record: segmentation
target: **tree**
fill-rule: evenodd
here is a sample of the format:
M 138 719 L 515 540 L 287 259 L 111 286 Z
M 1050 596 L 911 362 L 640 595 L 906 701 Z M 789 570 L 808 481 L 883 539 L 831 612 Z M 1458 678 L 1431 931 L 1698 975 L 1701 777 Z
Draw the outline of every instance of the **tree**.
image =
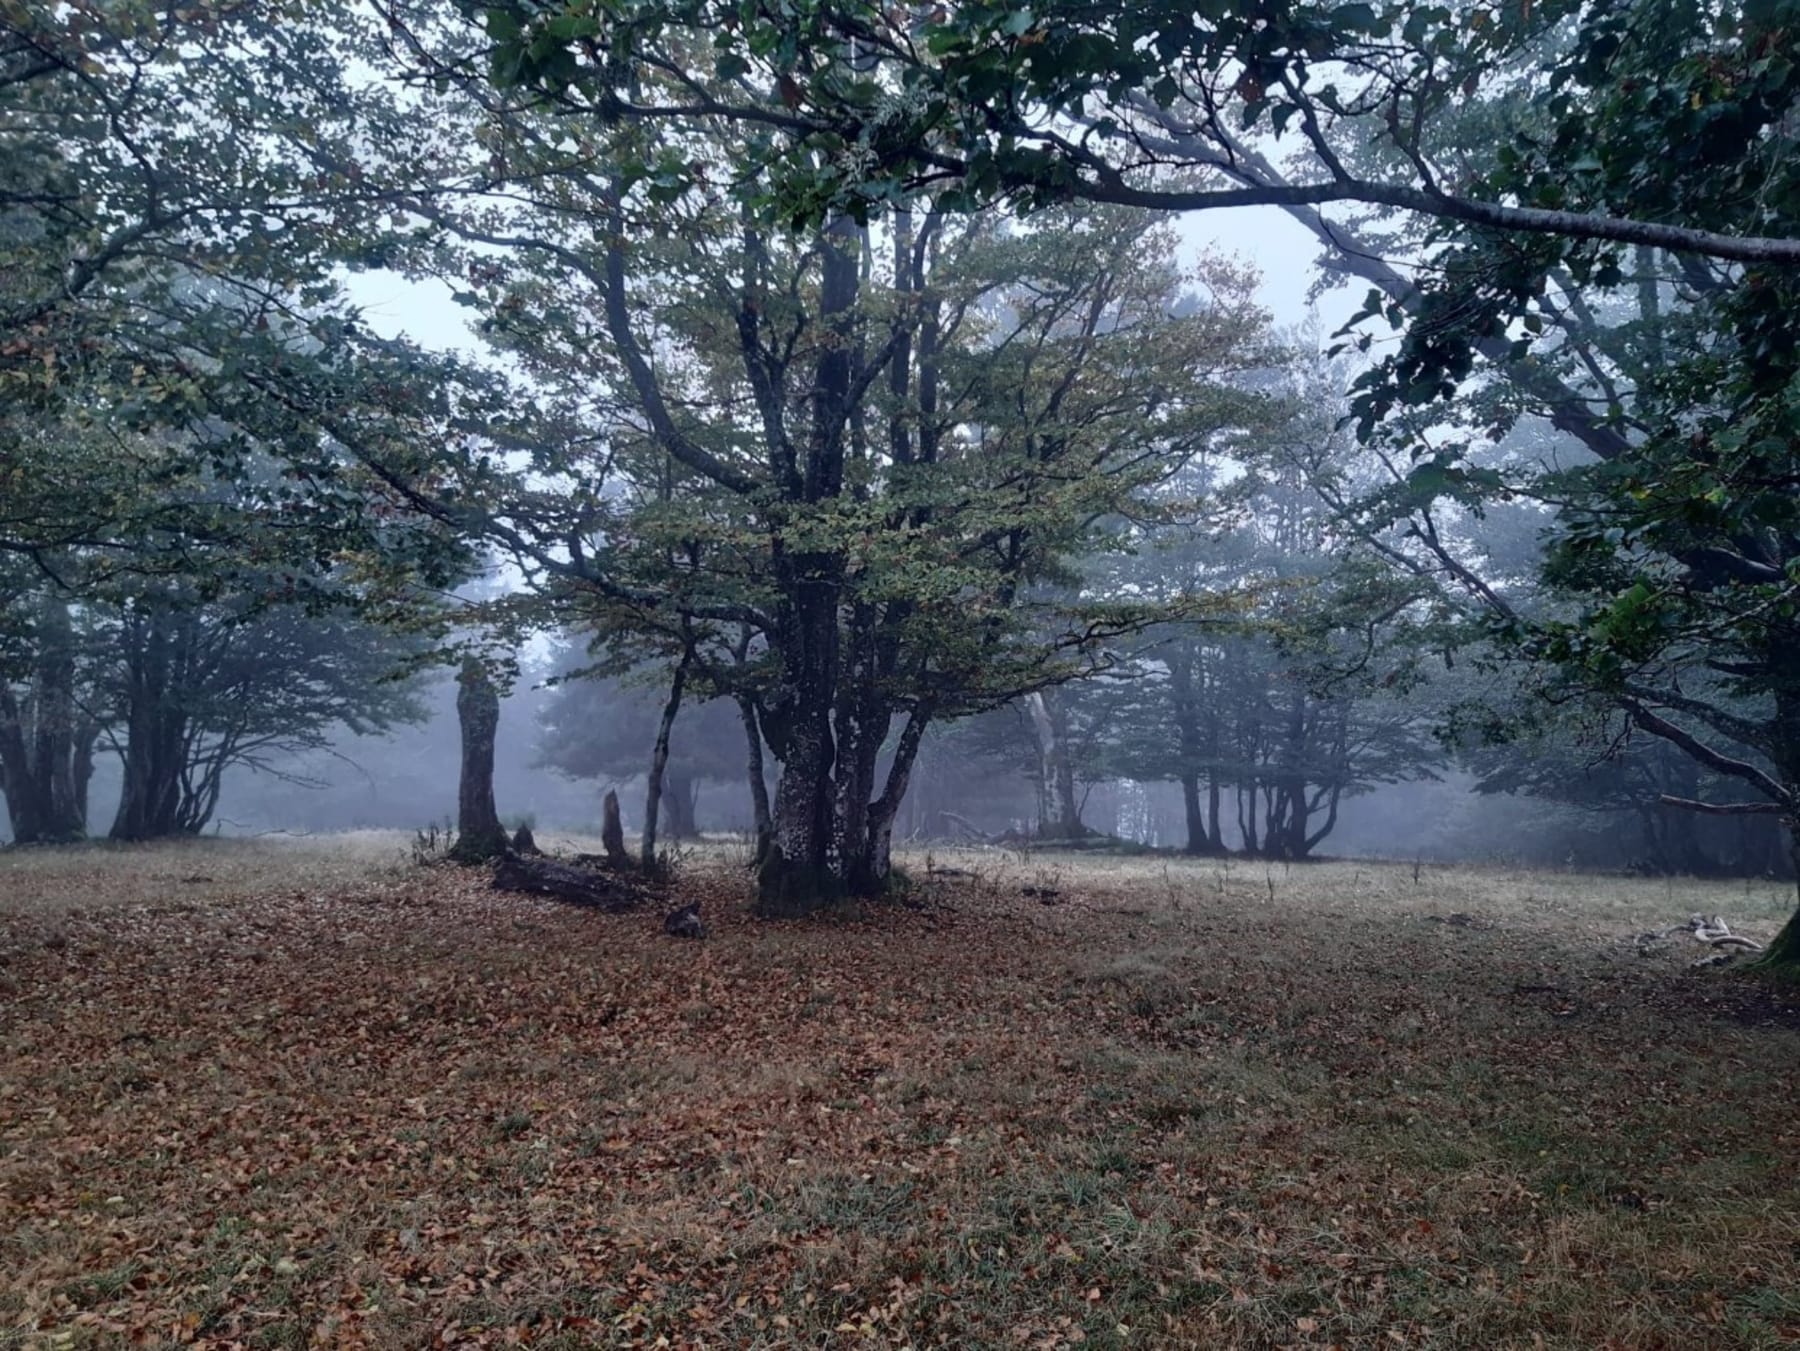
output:
M 1453 241 L 1442 282 L 1422 288 L 1405 343 L 1367 376 L 1359 408 L 1366 426 L 1400 423 L 1466 383 L 1479 345 L 1506 337 L 1516 358 L 1529 355 L 1536 332 L 1570 398 L 1555 425 L 1579 435 L 1587 456 L 1492 469 L 1471 457 L 1479 437 L 1417 438 L 1405 488 L 1419 563 L 1441 565 L 1488 615 L 1499 643 L 1540 663 L 1546 689 L 1560 698 L 1600 696 L 1621 709 L 1638 734 L 1661 739 L 1746 793 L 1735 802 L 1669 797 L 1698 811 L 1767 814 L 1800 825 L 1800 689 L 1796 688 L 1795 576 L 1800 575 L 1800 523 L 1795 519 L 1797 339 L 1793 269 L 1755 264 L 1723 268 L 1645 248 L 1628 252 L 1566 237 L 1521 243 L 1469 233 Z M 1527 194 L 1561 193 L 1569 202 L 1632 200 L 1666 218 L 1722 229 L 1790 230 L 1800 213 L 1791 116 L 1800 81 L 1784 52 L 1788 7 L 1731 9 L 1715 14 L 1675 3 L 1606 10 L 1579 31 L 1534 104 L 1540 124 L 1516 131 L 1486 174 L 1494 185 Z M 1524 611 L 1455 566 L 1416 518 L 1435 501 L 1480 508 L 1503 495 L 1548 503 L 1556 524 L 1543 577 L 1551 605 Z M 1770 951 L 1780 966 L 1800 957 L 1800 930 L 1792 923 Z M 1474 427 L 1509 425 L 1490 414 Z
M 270 772 L 279 757 L 325 746 L 334 729 L 377 733 L 422 715 L 409 687 L 401 678 L 411 645 L 350 616 L 308 613 L 295 605 L 264 607 L 245 599 L 210 602 L 165 586 L 130 597 L 96 626 L 105 657 L 97 662 L 96 707 L 105 711 L 107 740 L 121 757 L 124 770 L 121 798 L 110 834 L 120 841 L 199 833 L 213 820 L 227 769 L 240 765 Z
M 1424 619 L 1422 591 L 1343 553 L 1333 513 L 1313 496 L 1287 447 L 1253 454 L 1226 494 L 1233 507 L 1222 525 L 1148 532 L 1142 548 L 1115 564 L 1107 583 L 1154 595 L 1202 587 L 1235 593 L 1242 603 L 1229 623 L 1159 627 L 1133 662 L 1130 679 L 1105 680 L 1092 696 L 1108 707 L 1093 719 L 1107 728 L 1099 763 L 1110 775 L 1181 784 L 1189 853 L 1222 854 L 1232 834 L 1246 852 L 1286 859 L 1305 858 L 1335 829 L 1342 800 L 1382 784 L 1430 776 L 1442 758 L 1417 695 L 1423 677 L 1415 647 L 1390 632 L 1398 615 Z M 1296 413 L 1281 435 L 1292 437 L 1331 421 L 1314 377 L 1312 397 L 1293 400 Z
M 308 3 L 66 6 L 23 2 L 0 14 L 0 236 L 8 254 L 0 298 L 0 558 L 33 581 L 22 589 L 1 588 L 0 635 L 21 648 L 24 678 L 1 691 L 6 790 L 25 837 L 67 838 L 85 830 L 84 784 L 93 738 L 106 721 L 127 764 L 126 799 L 115 831 L 128 836 L 199 829 L 210 816 L 224 767 L 308 738 L 347 709 L 379 705 L 387 695 L 328 691 L 319 681 L 331 623 L 283 623 L 270 604 L 393 618 L 409 607 L 412 581 L 441 584 L 461 566 L 460 545 L 445 532 L 398 520 L 376 481 L 341 453 L 319 418 L 380 395 L 334 364 L 336 338 L 357 322 L 337 293 L 340 264 L 367 246 L 371 211 L 395 186 L 362 173 L 372 107 L 344 77 L 352 41 L 331 7 Z M 253 629 L 292 670 L 260 685 L 238 652 L 226 687 L 270 702 L 228 707 L 206 673 L 181 690 L 168 683 Z M 111 673 L 90 654 L 77 699 L 56 616 L 127 640 Z M 362 632 L 342 669 L 385 648 Z M 304 376 L 276 389 L 271 372 Z
M 1669 741 L 1633 734 L 1628 716 L 1608 702 L 1545 704 L 1522 692 L 1522 709 L 1466 708 L 1454 725 L 1461 734 L 1458 758 L 1477 773 L 1478 793 L 1528 796 L 1586 816 L 1606 864 L 1671 875 L 1721 876 L 1784 875 L 1790 865 L 1779 821 L 1768 814 L 1715 815 L 1672 804 L 1676 801 L 1726 805 L 1736 797 L 1732 780 L 1709 772 Z
M 1416 3 L 1288 3 L 1258 6 L 1147 4 L 889 8 L 862 0 L 824 0 L 764 9 L 645 0 L 601 11 L 572 0 L 507 0 L 483 5 L 497 83 L 538 89 L 564 113 L 616 121 L 737 121 L 758 130 L 749 167 L 779 209 L 815 221 L 841 209 L 859 218 L 925 191 L 981 203 L 1002 197 L 1034 208 L 1075 198 L 1164 211 L 1341 203 L 1396 208 L 1461 226 L 1553 239 L 1641 244 L 1758 265 L 1800 262 L 1800 238 L 1774 218 L 1710 222 L 1663 211 L 1662 189 L 1682 176 L 1671 162 L 1639 177 L 1625 161 L 1649 167 L 1666 141 L 1614 143 L 1620 152 L 1587 173 L 1588 192 L 1570 193 L 1566 174 L 1538 174 L 1530 160 L 1506 180 L 1465 182 L 1430 159 L 1426 127 L 1487 83 L 1512 76 L 1543 35 L 1574 26 L 1577 54 L 1568 69 L 1605 68 L 1624 35 L 1668 22 L 1625 0 L 1459 9 Z M 1738 152 L 1781 177 L 1796 72 L 1779 54 L 1789 20 L 1786 4 L 1709 8 L 1671 3 L 1695 70 L 1720 70 L 1690 119 L 1694 159 Z M 1263 135 L 1304 162 L 1301 181 L 1228 185 L 1245 132 Z M 1548 147 L 1572 165 L 1597 139 L 1558 79 L 1538 94 L 1560 125 Z M 1378 140 L 1382 159 L 1359 165 L 1341 152 L 1343 139 Z M 1670 125 L 1655 119 L 1633 129 L 1668 134 Z M 1734 76 L 1758 61 L 1748 87 Z
M 409 255 L 419 270 L 457 279 L 486 332 L 537 385 L 542 421 L 518 411 L 483 438 L 454 435 L 437 463 L 384 461 L 415 503 L 508 549 L 550 607 L 673 656 L 692 642 L 695 678 L 744 702 L 781 769 L 771 805 L 772 847 L 760 873 L 764 911 L 790 914 L 886 883 L 891 827 L 926 726 L 1052 685 L 1105 658 L 1105 640 L 1146 622 L 1141 608 L 1043 587 L 1083 548 L 1103 546 L 1103 523 L 1175 464 L 1230 437 L 1259 403 L 1236 382 L 1269 354 L 1243 278 L 1217 263 L 1204 267 L 1207 301 L 1175 314 L 1187 278 L 1167 263 L 1175 245 L 1136 212 L 1084 209 L 1026 231 L 989 219 L 903 214 L 878 232 L 839 216 L 815 238 L 767 232 L 730 192 L 629 184 L 635 163 L 676 154 L 726 163 L 744 151 L 737 138 L 658 144 L 629 131 L 612 140 L 491 96 L 452 31 L 412 33 L 415 61 L 452 91 L 444 110 L 512 184 L 505 201 L 465 212 L 421 202 L 437 234 Z M 515 472 L 494 453 L 510 441 L 528 449 L 530 473 Z

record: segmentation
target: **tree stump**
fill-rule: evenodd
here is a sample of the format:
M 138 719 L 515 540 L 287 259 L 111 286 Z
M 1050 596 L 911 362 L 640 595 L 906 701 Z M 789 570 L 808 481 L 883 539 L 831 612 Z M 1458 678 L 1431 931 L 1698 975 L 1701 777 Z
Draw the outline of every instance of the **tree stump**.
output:
M 630 868 L 632 860 L 626 849 L 617 792 L 610 790 L 605 795 L 603 806 L 602 842 L 607 861 L 615 867 Z
M 697 901 L 665 916 L 663 925 L 665 934 L 680 938 L 703 939 L 707 936 L 707 929 L 700 915 L 701 903 Z

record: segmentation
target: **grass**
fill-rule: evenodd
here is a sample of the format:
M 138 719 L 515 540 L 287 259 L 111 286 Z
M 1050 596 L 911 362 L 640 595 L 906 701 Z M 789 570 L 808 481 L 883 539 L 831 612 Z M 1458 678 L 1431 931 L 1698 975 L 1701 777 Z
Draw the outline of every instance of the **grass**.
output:
M 968 854 L 913 858 L 906 902 L 811 926 L 750 921 L 741 871 L 699 852 L 679 888 L 706 898 L 711 940 L 675 944 L 648 915 L 604 916 L 487 891 L 474 873 L 405 867 L 402 836 L 13 852 L 0 862 L 0 1346 L 475 1344 L 702 1346 L 1768 1346 L 1800 1338 L 1800 1200 L 1794 1181 L 1800 1008 L 1741 975 L 1689 969 L 1686 947 L 1641 957 L 1630 936 L 1704 909 L 1761 938 L 1786 918 L 1785 887 L 1514 873 L 1345 862 L 1291 868 L 1140 857 Z

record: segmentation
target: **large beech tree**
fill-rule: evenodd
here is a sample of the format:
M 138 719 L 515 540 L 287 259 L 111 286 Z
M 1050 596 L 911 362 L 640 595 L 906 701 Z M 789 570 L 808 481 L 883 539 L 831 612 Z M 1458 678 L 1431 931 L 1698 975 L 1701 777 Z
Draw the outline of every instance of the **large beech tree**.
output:
M 628 254 L 618 220 L 598 222 L 604 268 L 565 271 L 561 258 L 527 250 L 494 301 L 510 344 L 545 375 L 608 380 L 617 397 L 605 450 L 636 508 L 583 551 L 589 574 L 563 580 L 622 625 L 678 639 L 711 689 L 740 695 L 780 767 L 772 804 L 772 842 L 761 871 L 763 908 L 784 914 L 885 884 L 891 828 L 926 726 L 1040 688 L 1107 659 L 1103 642 L 1146 623 L 1147 607 L 1091 602 L 1055 583 L 1076 551 L 1104 545 L 1104 523 L 1188 457 L 1222 445 L 1255 404 L 1226 381 L 1268 354 L 1239 278 L 1211 270 L 1212 302 L 1175 316 L 1183 275 L 1166 262 L 1174 242 L 1140 215 L 1078 212 L 1041 230 L 1011 234 L 988 222 L 902 221 L 886 236 L 840 229 L 810 241 L 768 237 L 704 206 L 656 238 L 645 219 Z M 549 295 L 561 297 L 553 316 L 587 314 L 602 327 L 598 366 L 542 318 Z
M 788 914 L 886 883 L 890 832 L 925 727 L 1055 683 L 1110 659 L 1108 639 L 1149 623 L 1152 607 L 1097 600 L 1070 585 L 1069 560 L 1108 543 L 1112 521 L 1147 507 L 1142 492 L 1196 455 L 1225 449 L 1265 403 L 1240 378 L 1275 358 L 1246 276 L 1222 264 L 1179 267 L 1175 237 L 1144 212 L 1083 206 L 1017 229 L 997 217 L 901 211 L 877 228 L 838 215 L 815 233 L 767 228 L 742 193 L 681 177 L 661 186 L 634 168 L 676 154 L 725 166 L 749 152 L 738 135 L 653 138 L 565 121 L 496 97 L 453 44 L 445 50 L 417 30 L 405 55 L 449 88 L 438 114 L 460 130 L 497 187 L 480 201 L 420 197 L 410 208 L 425 225 L 395 236 L 393 258 L 453 282 L 484 333 L 535 386 L 531 404 L 500 411 L 487 394 L 418 388 L 388 412 L 437 419 L 461 434 L 429 439 L 366 423 L 340 430 L 420 508 L 507 549 L 554 614 L 689 660 L 696 686 L 740 700 L 779 765 L 760 891 L 765 911 Z

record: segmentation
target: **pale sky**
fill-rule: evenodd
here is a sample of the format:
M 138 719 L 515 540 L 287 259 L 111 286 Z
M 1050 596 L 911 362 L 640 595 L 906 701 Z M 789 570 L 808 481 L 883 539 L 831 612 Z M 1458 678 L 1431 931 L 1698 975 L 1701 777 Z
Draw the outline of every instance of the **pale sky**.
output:
M 1316 240 L 1283 212 L 1274 207 L 1249 207 L 1186 214 L 1181 223 L 1182 238 L 1196 252 L 1208 246 L 1252 263 L 1261 274 L 1260 298 L 1280 326 L 1300 324 L 1308 315 L 1307 291 L 1315 275 Z M 404 334 L 428 347 L 479 351 L 481 346 L 467 331 L 471 312 L 453 302 L 448 287 L 438 283 L 414 284 L 390 272 L 357 274 L 348 281 L 349 293 L 363 307 L 371 325 L 386 337 Z M 1361 290 L 1326 296 L 1320 308 L 1321 329 L 1328 335 L 1350 315 L 1361 298 Z

